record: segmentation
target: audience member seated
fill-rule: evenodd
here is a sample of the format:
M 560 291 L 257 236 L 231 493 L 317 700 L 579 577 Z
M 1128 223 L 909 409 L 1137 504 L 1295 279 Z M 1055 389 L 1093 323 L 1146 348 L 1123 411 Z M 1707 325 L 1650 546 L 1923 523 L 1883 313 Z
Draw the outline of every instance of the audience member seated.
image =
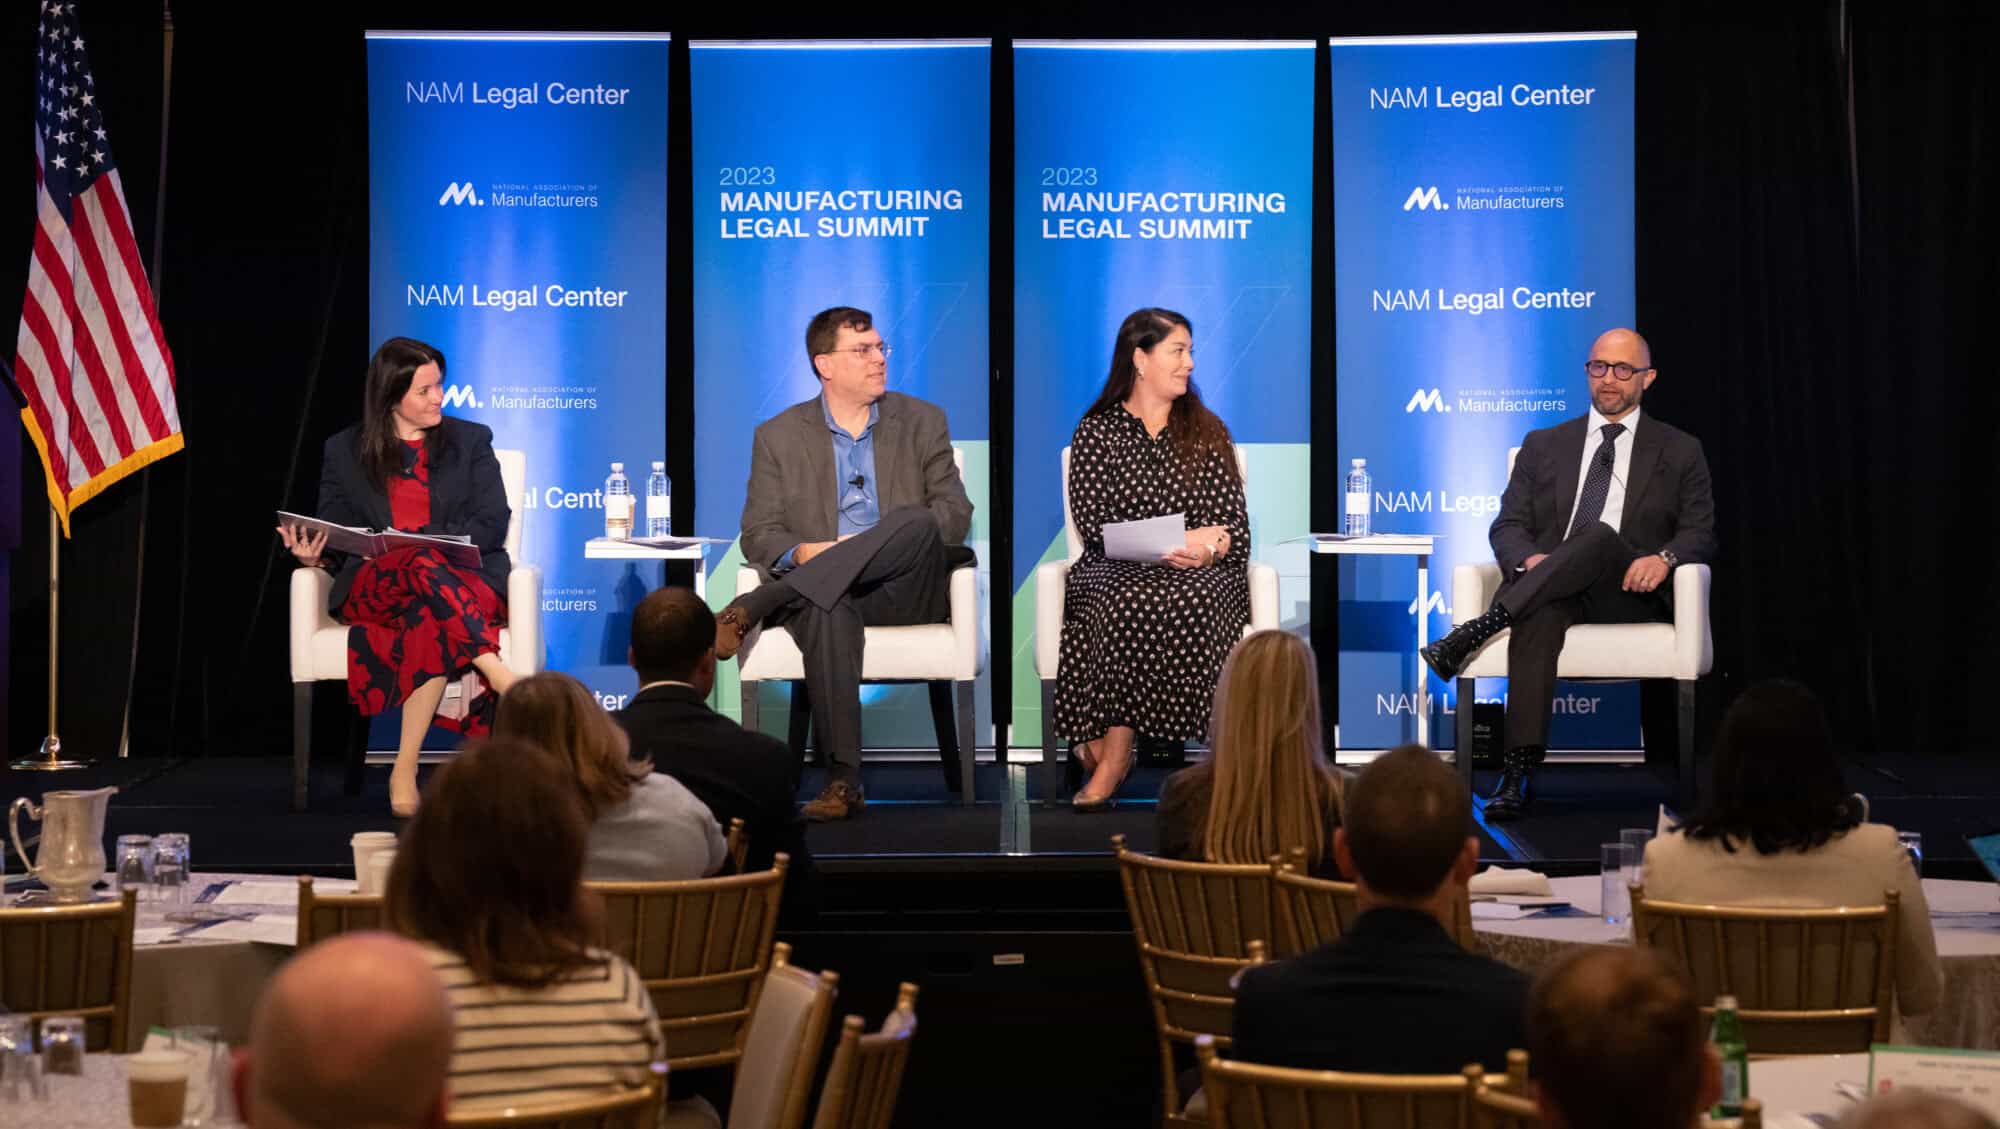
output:
M 1849 1113 L 1840 1123 L 1841 1129 L 2000 1129 L 2000 1124 L 1978 1109 L 1946 1095 L 1917 1090 L 1901 1090 L 1870 1099 Z
M 607 714 L 587 688 L 566 673 L 543 672 L 518 681 L 501 702 L 494 723 L 494 735 L 535 744 L 567 760 L 591 822 L 584 872 L 587 881 L 654 881 L 698 878 L 719 871 L 727 857 L 723 834 L 708 807 L 679 781 L 654 771 L 651 762 L 630 759 L 628 734 Z
M 391 927 L 420 943 L 448 992 L 457 1021 L 450 1080 L 457 1110 L 485 1111 L 516 1104 L 579 1099 L 613 1087 L 642 1085 L 650 1079 L 649 1064 L 665 1057 L 662 1034 L 645 983 L 625 960 L 588 944 L 598 925 L 581 881 L 589 824 L 572 776 L 557 755 L 518 741 L 497 739 L 468 745 L 430 781 L 391 868 L 384 908 Z
M 1453 909 L 1478 863 L 1469 794 L 1457 773 L 1421 746 L 1404 745 L 1373 761 L 1347 789 L 1343 825 L 1334 833 L 1338 866 L 1356 882 L 1359 914 L 1352 927 L 1333 943 L 1290 960 L 1246 970 L 1237 987 L 1231 1057 L 1260 1064 L 1357 1072 L 1448 1074 L 1476 1061 L 1495 1071 L 1505 1070 L 1507 1051 L 1526 1045 L 1524 1019 L 1529 982 L 1521 972 L 1462 948 L 1451 932 Z
M 1680 826 L 1649 843 L 1644 860 L 1645 896 L 1664 901 L 1786 908 L 1882 905 L 1886 889 L 1899 893 L 1901 922 L 1896 953 L 1896 1001 L 1900 1014 L 1922 1014 L 1936 1006 L 1943 987 L 1928 905 L 1918 875 L 1891 826 L 1866 822 L 1862 800 L 1846 791 L 1825 712 L 1810 690 L 1794 682 L 1771 681 L 1747 688 L 1732 704 L 1720 725 L 1713 757 L 1713 783 L 1708 804 Z
M 1214 693 L 1210 759 L 1167 777 L 1158 802 L 1158 853 L 1164 857 L 1216 863 L 1260 863 L 1297 845 L 1305 845 L 1309 872 L 1318 877 L 1341 878 L 1334 865 L 1333 832 L 1339 826 L 1342 789 L 1339 773 L 1323 757 L 1316 663 L 1309 643 L 1289 632 L 1268 629 L 1243 638 L 1230 651 Z
M 1684 984 L 1654 952 L 1622 946 L 1583 948 L 1561 962 L 1535 984 L 1528 1015 L 1529 1064 L 1536 1078 L 1536 1097 L 1546 1129 L 1692 1129 L 1721 1094 L 1721 1064 L 1706 1042 L 1706 1031 L 1696 1002 Z
M 769 870 L 775 852 L 790 855 L 780 915 L 782 928 L 798 928 L 809 924 L 818 907 L 819 887 L 796 802 L 800 765 L 783 743 L 767 735 L 750 733 L 704 703 L 713 688 L 716 668 L 714 613 L 688 588 L 670 587 L 648 594 L 634 611 L 628 656 L 641 684 L 639 691 L 615 717 L 630 736 L 633 753 L 683 784 L 706 804 L 718 822 L 743 818 L 749 843 L 745 870 Z
M 362 932 L 331 938 L 290 959 L 265 989 L 254 1011 L 249 1047 L 236 1059 L 233 1084 L 239 1111 L 249 1129 L 320 1129 L 327 1126 L 366 1126 L 375 1129 L 437 1129 L 445 1124 L 450 1095 L 448 1072 L 452 1057 L 453 1021 L 445 990 L 421 947 L 388 933 Z

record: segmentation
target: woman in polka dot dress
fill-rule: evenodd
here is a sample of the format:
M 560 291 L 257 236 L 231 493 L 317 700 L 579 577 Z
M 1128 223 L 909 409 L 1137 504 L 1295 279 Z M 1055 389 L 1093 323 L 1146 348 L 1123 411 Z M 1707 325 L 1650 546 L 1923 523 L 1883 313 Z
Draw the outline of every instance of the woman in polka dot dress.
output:
M 1206 734 L 1213 694 L 1223 662 L 1249 620 L 1248 565 L 1251 548 L 1244 494 L 1228 429 L 1202 402 L 1190 379 L 1194 367 L 1190 323 L 1179 313 L 1150 307 L 1130 314 L 1119 329 L 1105 386 L 1072 435 L 1068 491 L 1070 512 L 1086 550 L 1068 571 L 1053 723 L 1091 779 L 1072 799 L 1075 811 L 1104 811 L 1134 761 L 1136 737 L 1199 738 Z M 1103 525 L 1177 513 L 1186 515 L 1186 542 L 1157 563 L 1110 560 L 1104 554 Z

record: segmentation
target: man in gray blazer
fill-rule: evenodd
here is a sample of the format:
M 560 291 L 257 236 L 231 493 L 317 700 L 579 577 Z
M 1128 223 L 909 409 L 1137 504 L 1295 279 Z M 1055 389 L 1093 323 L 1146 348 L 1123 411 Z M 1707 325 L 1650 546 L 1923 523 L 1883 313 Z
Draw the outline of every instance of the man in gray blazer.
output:
M 1527 812 L 1529 777 L 1545 756 L 1558 660 L 1568 628 L 1573 624 L 1664 621 L 1671 619 L 1671 570 L 1683 564 L 1708 563 L 1717 551 L 1711 479 L 1700 442 L 1690 435 L 1638 410 L 1644 392 L 1657 377 L 1647 342 L 1634 330 L 1613 328 L 1596 339 L 1585 365 L 1591 396 L 1589 414 L 1525 436 L 1488 537 L 1505 578 L 1491 608 L 1422 650 L 1422 657 L 1448 683 L 1494 634 L 1511 627 L 1508 649 L 1509 688 L 1501 782 L 1484 807 L 1487 821 L 1515 820 Z
M 945 413 L 923 400 L 886 390 L 887 346 L 865 310 L 837 306 L 815 315 L 806 331 L 807 352 L 821 385 L 820 395 L 777 414 L 756 428 L 740 540 L 745 560 L 765 577 L 765 584 L 731 603 L 717 615 L 716 654 L 725 659 L 735 654 L 745 633 L 760 623 L 786 626 L 802 651 L 814 728 L 829 766 L 828 784 L 802 811 L 815 820 L 847 819 L 866 804 L 860 778 L 861 724 L 859 693 L 865 626 L 931 623 L 947 618 L 949 569 L 972 558 L 964 543 L 973 513 L 954 460 Z

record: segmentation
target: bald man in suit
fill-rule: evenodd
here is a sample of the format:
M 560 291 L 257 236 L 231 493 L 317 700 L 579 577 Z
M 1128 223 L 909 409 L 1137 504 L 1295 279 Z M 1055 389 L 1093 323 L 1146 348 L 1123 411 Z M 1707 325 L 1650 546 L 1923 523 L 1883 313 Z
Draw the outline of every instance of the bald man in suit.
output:
M 1508 649 L 1509 690 L 1501 781 L 1484 806 L 1487 821 L 1517 820 L 1528 812 L 1530 777 L 1545 755 L 1559 658 L 1567 629 L 1574 624 L 1652 622 L 1672 619 L 1670 572 L 1683 564 L 1708 563 L 1717 551 L 1710 473 L 1699 440 L 1639 410 L 1643 395 L 1658 376 L 1647 341 L 1634 330 L 1619 327 L 1597 337 L 1585 362 L 1592 407 L 1587 415 L 1526 435 L 1488 537 L 1505 579 L 1490 608 L 1421 651 L 1431 669 L 1449 683 L 1491 637 L 1511 627 Z

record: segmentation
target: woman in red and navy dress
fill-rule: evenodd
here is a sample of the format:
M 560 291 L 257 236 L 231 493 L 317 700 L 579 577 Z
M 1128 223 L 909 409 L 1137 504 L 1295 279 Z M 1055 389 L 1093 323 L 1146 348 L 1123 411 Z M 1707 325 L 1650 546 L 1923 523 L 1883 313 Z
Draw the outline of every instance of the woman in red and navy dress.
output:
M 279 527 L 285 545 L 303 566 L 327 568 L 335 574 L 328 610 L 349 629 L 348 682 L 350 699 L 365 716 L 402 705 L 401 735 L 390 783 L 392 811 L 404 816 L 417 807 L 417 757 L 426 732 L 433 723 L 473 736 L 487 732 L 497 700 L 516 680 L 498 655 L 510 561 L 503 546 L 511 513 L 488 426 L 442 415 L 445 358 L 435 347 L 401 336 L 383 343 L 368 365 L 363 421 L 335 435 L 325 445 L 316 517 L 342 525 L 468 536 L 483 556 L 477 571 L 448 565 L 434 550 L 405 547 L 368 560 L 325 550 L 325 537 Z M 449 680 L 476 670 L 487 684 L 458 719 L 435 718 Z

